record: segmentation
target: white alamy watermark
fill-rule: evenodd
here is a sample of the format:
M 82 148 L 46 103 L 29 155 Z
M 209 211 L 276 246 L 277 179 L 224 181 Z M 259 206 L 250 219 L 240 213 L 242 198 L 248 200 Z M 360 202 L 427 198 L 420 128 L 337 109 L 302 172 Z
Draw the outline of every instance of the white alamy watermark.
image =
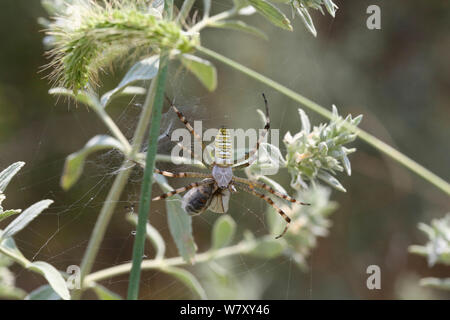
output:
M 366 21 L 366 25 L 369 30 L 380 30 L 381 28 L 381 10 L 379 6 L 377 5 L 371 5 L 367 7 L 366 13 L 369 14 L 369 15 Z
M 366 273 L 371 275 L 367 278 L 366 283 L 366 285 L 369 290 L 372 290 L 377 289 L 377 290 L 381 289 L 381 270 L 379 266 L 377 265 L 369 265 L 366 270 Z
M 280 156 L 279 147 L 279 129 L 272 129 L 268 131 L 264 129 L 226 129 L 228 135 L 226 152 L 214 147 L 215 140 L 221 129 L 214 128 L 210 128 L 202 132 L 202 121 L 194 121 L 194 131 L 198 136 L 193 136 L 189 130 L 185 128 L 179 128 L 173 131 L 170 137 L 172 141 L 177 143 L 173 148 L 171 152 L 171 159 L 174 164 L 178 165 L 183 163 L 182 158 L 189 159 L 193 162 L 196 160 L 208 165 L 213 165 L 216 159 L 224 153 L 229 153 L 231 163 L 234 165 L 247 162 L 253 163 L 258 162 L 258 173 L 264 175 L 274 175 L 278 173 Z M 257 153 L 255 149 L 259 141 L 259 149 Z M 202 144 L 206 146 L 202 153 Z
M 71 265 L 67 267 L 66 272 L 69 275 L 66 281 L 67 286 L 69 290 L 77 290 L 81 289 L 81 270 L 79 266 L 75 265 Z

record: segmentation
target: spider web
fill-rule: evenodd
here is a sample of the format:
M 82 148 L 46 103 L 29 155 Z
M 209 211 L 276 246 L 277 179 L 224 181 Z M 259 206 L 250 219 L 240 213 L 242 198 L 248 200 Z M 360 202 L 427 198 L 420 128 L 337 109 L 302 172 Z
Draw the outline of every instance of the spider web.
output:
M 64 271 L 69 265 L 78 265 L 86 248 L 99 212 L 104 204 L 107 193 L 114 179 L 120 171 L 123 157 L 118 151 L 111 150 L 93 155 L 86 160 L 84 172 L 80 181 L 67 194 L 57 188 L 47 191 L 42 197 L 55 200 L 54 205 L 40 217 L 38 222 L 27 227 L 28 236 L 16 235 L 16 242 L 26 256 L 32 260 L 41 260 L 49 262 Z M 217 265 L 205 264 L 187 268 L 195 273 L 211 298 L 225 298 L 256 299 L 266 297 L 288 299 L 299 297 L 294 280 L 298 277 L 298 271 L 292 264 L 291 258 L 285 257 L 274 260 L 264 259 L 250 259 L 245 255 L 238 255 L 220 262 L 230 282 L 231 291 L 221 294 L 217 288 Z M 231 128 L 250 128 L 237 116 L 243 107 L 246 112 L 256 114 L 252 127 L 260 128 L 261 124 L 257 119 L 256 108 L 261 108 L 261 101 L 252 98 L 260 95 L 261 89 L 251 92 L 244 86 L 237 86 L 233 83 L 220 83 L 219 103 L 209 107 L 210 94 L 198 89 L 194 77 L 178 67 L 171 70 L 167 86 L 168 92 L 177 107 L 193 125 L 193 120 L 202 121 L 203 130 L 224 125 Z M 142 169 L 135 167 L 118 203 L 95 262 L 95 270 L 101 269 L 129 262 L 134 239 L 134 226 L 125 222 L 125 216 L 138 207 L 142 174 Z M 268 227 L 265 220 L 266 203 L 255 197 L 239 193 L 230 197 L 230 214 L 237 223 L 239 232 L 236 237 L 239 241 L 245 228 L 251 230 L 256 236 L 268 234 Z M 188 289 L 178 281 L 159 271 L 144 271 L 141 280 L 141 299 L 180 299 L 193 297 Z M 136 96 L 113 118 L 129 140 L 133 135 L 144 100 L 142 96 Z M 211 229 L 219 215 L 208 211 L 193 218 L 193 230 L 199 253 L 208 249 Z M 165 208 L 163 201 L 152 204 L 150 220 L 163 236 L 167 246 L 166 257 L 179 256 L 168 229 Z M 158 144 L 158 154 L 169 154 L 175 143 L 163 135 L 172 133 L 176 128 L 185 128 L 174 112 L 165 107 L 161 124 L 161 134 Z M 65 157 L 52 160 L 46 165 L 34 165 L 43 154 L 46 142 L 47 128 L 54 120 L 50 117 L 39 139 L 39 147 L 19 177 L 32 175 L 48 166 L 63 168 Z M 17 281 L 30 291 L 44 282 L 40 277 L 16 268 Z M 102 281 L 103 285 L 125 297 L 128 284 L 128 274 Z M 20 188 L 21 193 L 36 188 L 45 188 L 48 184 L 56 185 L 61 175 L 55 175 Z M 75 109 L 70 114 L 79 127 L 79 131 L 86 141 L 92 136 Z M 191 166 L 157 163 L 158 168 L 175 172 L 198 171 Z M 251 96 L 251 104 L 246 106 L 230 106 L 228 97 L 240 97 Z M 286 119 L 285 107 L 271 127 L 282 129 Z M 172 187 L 180 187 L 190 183 L 191 179 L 169 179 Z M 280 59 L 277 63 L 280 69 L 289 68 L 291 61 Z M 146 243 L 145 256 L 152 259 L 154 252 L 150 244 Z M 161 191 L 155 185 L 152 193 L 157 196 Z M 86 292 L 85 298 L 95 298 L 91 292 Z M 310 284 L 308 296 L 312 296 L 312 282 Z M 214 1 L 217 6 L 224 6 L 222 2 Z M 70 239 L 65 239 L 66 232 L 71 234 Z M 267 293 L 268 288 L 277 293 Z

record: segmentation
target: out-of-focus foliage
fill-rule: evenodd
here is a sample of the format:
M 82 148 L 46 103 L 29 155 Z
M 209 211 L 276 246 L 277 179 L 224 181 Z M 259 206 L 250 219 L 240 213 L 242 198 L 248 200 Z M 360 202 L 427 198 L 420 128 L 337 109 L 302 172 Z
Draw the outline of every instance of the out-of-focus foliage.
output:
M 70 300 L 70 294 L 65 281 L 59 271 L 47 262 L 41 261 L 28 261 L 17 246 L 13 238 L 18 233 L 23 229 L 54 201 L 50 200 L 42 200 L 25 209 L 21 214 L 8 224 L 4 230 L 0 230 L 0 296 L 19 298 L 24 297 L 23 291 L 14 287 L 14 277 L 7 268 L 12 262 L 16 262 L 26 269 L 35 272 L 44 276 L 55 292 L 62 298 L 66 300 Z M 25 162 L 16 162 L 0 172 L 0 201 L 4 201 L 5 197 L 3 193 L 11 180 L 23 166 Z M 10 216 L 7 211 L 3 213 L 3 208 L 0 207 L 0 218 L 2 214 L 6 218 Z M 18 214 L 21 210 L 15 210 L 14 214 Z
M 409 252 L 423 256 L 427 258 L 429 267 L 431 267 L 437 264 L 442 264 L 450 266 L 450 213 L 448 213 L 442 219 L 433 219 L 430 225 L 423 223 L 419 223 L 419 229 L 425 233 L 428 237 L 428 241 L 424 246 L 414 245 L 409 247 Z M 435 278 L 425 278 L 421 280 L 421 285 L 428 286 L 440 289 L 450 290 L 450 278 L 443 279 Z
M 337 208 L 337 203 L 330 200 L 331 190 L 318 184 L 302 192 L 298 192 L 297 196 L 302 198 L 306 202 L 310 204 L 309 206 L 292 206 L 290 207 L 286 205 L 281 207 L 292 220 L 291 225 L 285 236 L 287 245 L 284 251 L 284 253 L 291 257 L 304 271 L 307 267 L 307 260 L 311 251 L 317 246 L 317 237 L 324 237 L 328 236 L 331 225 L 330 216 Z M 281 230 L 283 221 L 273 209 L 268 209 L 267 213 L 270 229 L 275 234 Z
M 22 299 L 27 294 L 23 290 L 15 286 L 15 275 L 7 268 L 12 265 L 13 261 L 0 253 L 0 298 L 13 299 Z

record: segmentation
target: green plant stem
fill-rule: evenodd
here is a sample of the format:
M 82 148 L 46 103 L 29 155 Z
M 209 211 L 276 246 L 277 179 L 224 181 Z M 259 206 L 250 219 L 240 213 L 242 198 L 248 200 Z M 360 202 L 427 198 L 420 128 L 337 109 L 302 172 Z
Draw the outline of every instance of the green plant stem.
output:
M 108 128 L 112 134 L 116 137 L 123 146 L 124 150 L 124 152 L 127 156 L 131 151 L 132 149 L 130 144 L 126 138 L 116 124 L 102 107 L 98 109 L 96 108 L 95 110 L 98 115 Z
M 15 253 L 3 248 L 4 247 L 0 246 L 0 253 L 3 254 L 22 266 L 22 267 L 27 268 L 30 266 L 31 262 L 27 259 L 21 255 L 15 254 Z
M 167 66 L 168 58 L 167 53 L 163 53 L 160 64 L 160 69 L 156 79 L 157 87 L 154 102 L 153 112 L 149 138 L 149 142 L 141 191 L 138 217 L 138 221 L 133 250 L 132 267 L 129 280 L 128 295 L 128 300 L 136 300 L 138 297 L 142 258 L 144 253 L 146 232 L 146 225 L 150 209 L 150 205 L 151 201 L 153 173 L 155 165 L 157 146 L 157 142 L 160 131 L 160 125 L 162 113 L 162 109 L 164 100 L 164 91 L 167 72 Z
M 192 7 L 195 2 L 195 0 L 185 0 L 183 3 L 179 13 L 176 20 L 183 23 L 188 15 Z
M 207 26 L 216 22 L 222 20 L 232 17 L 238 12 L 237 8 L 233 7 L 233 8 L 229 10 L 210 17 L 206 17 L 189 29 L 188 32 L 192 34 L 196 33 L 200 31 Z
M 448 195 L 450 195 L 450 184 L 413 160 L 377 138 L 363 130 L 357 128 L 348 124 L 345 125 L 351 129 L 363 140 L 418 175 L 444 192 Z M 329 119 L 332 119 L 332 113 L 318 104 L 282 85 L 262 75 L 257 72 L 242 65 L 216 52 L 201 46 L 197 46 L 198 51 L 223 63 L 245 74 L 254 79 L 271 87 L 306 107 Z
M 164 99 L 164 92 L 168 66 L 169 56 L 169 51 L 163 50 L 160 56 L 160 66 L 157 77 L 155 79 L 155 93 L 153 101 L 153 110 L 146 157 L 146 161 L 141 189 L 138 217 L 135 239 L 133 248 L 132 263 L 127 298 L 129 300 L 136 300 L 138 299 L 142 259 L 144 253 L 146 233 L 146 226 L 150 209 L 152 190 L 153 173 L 155 165 L 157 151 L 158 139 L 160 132 L 160 125 L 162 114 L 162 110 Z M 164 11 L 168 20 L 172 20 L 173 8 L 173 0 L 165 0 Z
M 218 259 L 248 252 L 249 251 L 256 246 L 257 241 L 245 241 L 233 246 L 223 248 L 216 250 L 210 250 L 200 254 L 195 255 L 193 260 L 196 263 L 201 263 L 209 261 L 213 259 Z M 101 270 L 86 276 L 82 287 L 88 287 L 91 283 L 128 273 L 131 269 L 132 263 L 127 263 Z M 185 260 L 181 257 L 175 257 L 162 260 L 158 260 L 154 259 L 141 261 L 141 269 L 160 269 L 165 267 L 182 266 L 187 264 Z
M 131 160 L 125 159 L 118 175 L 117 175 L 101 210 L 84 255 L 82 260 L 80 274 L 81 279 L 83 279 L 85 275 L 90 273 L 108 225 L 121 194 L 127 182 L 133 166 L 133 162 Z M 139 122 L 135 131 L 129 159 L 135 159 L 141 146 L 149 123 L 153 105 L 152 103 L 156 88 L 156 81 L 153 80 L 149 89 L 148 90 L 146 99 L 144 103 L 143 110 L 140 116 Z M 74 291 L 72 295 L 72 299 L 80 299 L 82 292 L 82 290 Z

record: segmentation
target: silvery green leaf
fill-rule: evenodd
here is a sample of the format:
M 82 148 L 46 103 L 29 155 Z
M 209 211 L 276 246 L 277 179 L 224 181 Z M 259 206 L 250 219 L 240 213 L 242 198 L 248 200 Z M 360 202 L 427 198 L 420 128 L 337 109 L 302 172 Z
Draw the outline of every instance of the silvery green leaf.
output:
M 102 105 L 105 107 L 115 98 L 128 95 L 128 96 L 143 95 L 146 93 L 146 89 L 142 87 L 134 86 L 127 86 L 122 90 L 118 90 L 114 89 L 104 94 L 101 101 Z
M 317 173 L 317 177 L 339 191 L 346 192 L 346 190 L 338 180 L 326 171 L 320 170 L 318 174 Z
M 20 209 L 16 209 L 14 210 L 9 210 L 0 212 L 0 221 L 1 221 L 9 217 L 20 213 L 21 211 Z
M 254 7 L 250 6 L 246 6 L 240 9 L 239 9 L 238 13 L 239 15 L 243 15 L 247 16 L 252 15 L 255 13 L 256 13 L 256 9 Z M 240 1 L 243 2 L 245 1 Z M 236 1 L 235 2 L 236 4 Z
M 53 289 L 50 285 L 44 285 L 34 290 L 25 297 L 25 300 L 61 300 L 61 298 Z
M 242 21 L 234 20 L 226 20 L 224 21 L 218 21 L 209 25 L 211 27 L 221 28 L 225 29 L 229 29 L 233 30 L 247 32 L 245 33 L 251 34 L 264 39 L 268 41 L 268 38 L 265 33 L 262 32 L 262 31 L 255 27 L 249 25 Z
M 182 282 L 194 293 L 202 300 L 206 300 L 207 298 L 205 291 L 199 282 L 195 277 L 194 275 L 187 271 L 187 270 L 175 267 L 166 267 L 159 269 L 162 271 L 171 275 L 175 277 Z
M 236 229 L 236 224 L 232 217 L 228 215 L 223 215 L 217 219 L 213 227 L 212 236 L 212 249 L 219 249 L 224 247 L 231 243 L 233 239 Z
M 444 278 L 442 279 L 430 277 L 429 278 L 425 278 L 421 279 L 420 284 L 421 286 L 425 286 L 437 289 L 446 290 L 450 290 L 450 278 Z
M 39 273 L 43 275 L 49 283 L 53 289 L 62 299 L 66 300 L 70 300 L 70 294 L 66 282 L 58 270 L 51 265 L 45 262 L 41 261 L 37 261 L 30 264 L 28 268 L 29 269 Z
M 332 0 L 323 0 L 324 3 L 327 10 L 332 17 L 335 17 L 335 14 L 338 8 L 339 7 L 335 4 L 334 4 Z
M 78 90 L 76 94 L 72 90 L 64 88 L 53 88 L 49 90 L 49 94 L 54 95 L 60 95 L 70 97 L 81 103 L 82 103 L 96 110 L 102 109 L 102 105 L 100 103 L 97 96 L 93 93 L 88 91 L 82 90 Z
M 119 94 L 127 87 L 139 81 L 149 80 L 153 78 L 157 75 L 159 67 L 159 55 L 155 55 L 144 59 L 138 62 L 131 67 L 119 84 L 116 88 L 104 94 L 101 98 L 101 103 L 104 108 L 109 104 L 111 100 Z
M 336 105 L 333 104 L 332 107 L 332 111 L 333 119 L 337 119 L 339 116 L 338 111 Z
M 309 134 L 311 130 L 311 126 L 310 123 L 309 118 L 303 110 L 299 108 L 298 110 L 300 115 L 302 126 L 302 130 L 307 134 Z
M 66 159 L 61 180 L 61 184 L 62 188 L 66 190 L 70 188 L 77 181 L 81 175 L 83 171 L 85 160 L 89 155 L 95 152 L 106 149 L 110 149 L 115 148 L 122 151 L 123 146 L 119 141 L 112 137 L 107 135 L 98 135 L 89 140 L 89 141 L 82 149 L 75 153 L 70 154 Z
M 217 73 L 216 69 L 212 63 L 207 60 L 188 54 L 183 54 L 179 57 L 183 65 L 200 80 L 201 83 L 210 91 L 214 91 L 217 86 Z
M 344 167 L 346 171 L 348 176 L 352 175 L 351 174 L 351 165 L 350 161 L 345 153 L 344 154 L 341 158 L 343 167 Z
M 269 2 L 265 0 L 247 0 L 257 11 L 274 25 L 287 30 L 292 31 L 293 29 L 289 20 L 280 10 Z
M 419 223 L 418 225 L 418 229 L 425 233 L 428 237 L 431 240 L 435 238 L 435 230 L 431 227 L 428 225 L 424 223 Z
M 352 119 L 351 124 L 355 126 L 358 126 L 360 123 L 363 117 L 363 115 L 358 115 L 358 116 Z
M 1 172 L 0 173 L 0 192 L 3 193 L 11 180 L 18 171 L 22 168 L 25 163 L 26 162 L 17 162 L 12 164 L 5 169 Z
M 3 231 L 0 230 L 0 246 L 1 246 L 3 250 L 7 251 L 9 256 L 17 262 L 22 262 L 23 266 L 27 267 L 26 266 L 28 262 L 16 245 L 14 239 L 10 237 L 6 238 L 7 237 L 3 237 Z
M 100 300 L 123 300 L 121 296 L 116 293 L 113 292 L 108 289 L 100 284 L 94 283 L 92 286 L 93 291 L 95 292 Z
M 166 204 L 168 222 L 171 235 L 177 247 L 179 253 L 187 263 L 191 264 L 197 248 L 192 235 L 192 217 L 183 210 L 181 206 L 182 201 L 180 195 L 176 195 L 164 200 Z M 165 193 L 174 190 L 167 182 L 167 179 L 161 175 L 155 174 L 154 179 Z
M 297 6 L 299 7 L 296 7 L 297 12 L 301 18 L 307 28 L 315 37 L 317 36 L 317 32 L 314 25 L 311 17 L 308 11 L 305 7 L 301 6 Z
M 164 258 L 166 248 L 164 240 L 158 230 L 148 223 L 146 225 L 146 233 L 147 237 L 150 241 L 155 249 L 156 252 L 155 259 L 160 259 Z M 135 214 L 131 214 L 127 216 L 127 218 L 133 225 L 137 226 L 138 216 Z
M 51 204 L 53 203 L 53 200 L 43 200 L 34 204 L 28 208 L 9 224 L 3 231 L 1 238 L 4 239 L 11 237 L 20 231 L 24 228 L 35 218 L 44 210 Z
M 249 255 L 254 256 L 260 258 L 272 259 L 277 257 L 281 255 L 286 247 L 286 243 L 284 239 L 276 239 L 272 236 L 266 236 L 259 241 L 255 248 L 248 252 Z

